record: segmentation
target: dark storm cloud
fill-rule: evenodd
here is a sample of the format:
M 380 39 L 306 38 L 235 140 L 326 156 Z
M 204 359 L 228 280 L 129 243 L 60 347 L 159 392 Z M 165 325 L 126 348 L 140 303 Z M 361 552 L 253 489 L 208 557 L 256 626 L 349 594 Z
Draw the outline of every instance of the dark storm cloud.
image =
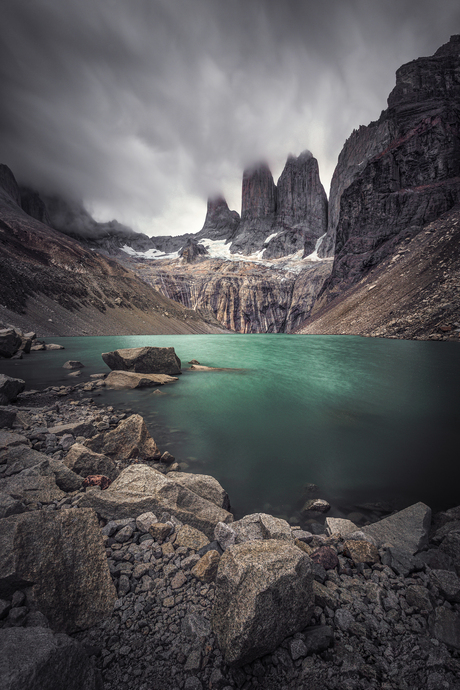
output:
M 324 180 L 329 179 L 342 144 L 353 128 L 378 117 L 394 84 L 394 72 L 400 64 L 424 54 L 431 54 L 454 33 L 460 32 L 458 0 L 419 1 L 367 0 L 282 0 L 42 0 L 3 0 L 0 30 L 0 77 L 3 91 L 0 106 L 0 157 L 24 183 L 49 191 L 78 195 L 102 214 L 157 233 L 200 229 L 206 194 L 224 189 L 235 207 L 243 166 L 264 157 L 278 174 L 287 155 L 309 148 L 319 160 Z

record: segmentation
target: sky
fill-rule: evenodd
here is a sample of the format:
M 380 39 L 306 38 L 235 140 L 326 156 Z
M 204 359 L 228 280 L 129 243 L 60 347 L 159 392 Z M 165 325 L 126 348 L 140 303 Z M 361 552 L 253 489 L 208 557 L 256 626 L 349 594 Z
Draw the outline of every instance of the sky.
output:
M 460 33 L 460 2 L 454 0 L 1 0 L 0 45 L 0 162 L 9 165 L 19 182 L 44 192 L 81 200 L 98 221 L 115 219 L 148 235 L 173 235 L 200 230 L 204 222 L 207 196 L 223 193 L 231 208 L 240 212 L 242 172 L 246 166 L 266 160 L 277 180 L 289 154 L 297 155 L 308 148 L 319 161 L 321 179 L 327 192 L 340 149 L 353 129 L 378 118 L 395 83 L 396 68 L 420 56 L 431 55 L 455 33 Z

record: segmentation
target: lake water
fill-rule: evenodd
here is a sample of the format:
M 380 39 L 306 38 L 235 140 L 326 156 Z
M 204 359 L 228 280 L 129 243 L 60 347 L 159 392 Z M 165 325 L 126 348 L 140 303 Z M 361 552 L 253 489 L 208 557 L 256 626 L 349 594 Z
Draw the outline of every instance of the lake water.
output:
M 0 361 L 0 372 L 26 379 L 28 389 L 72 382 L 62 364 L 69 359 L 80 359 L 86 366 L 79 381 L 89 379 L 89 374 L 108 371 L 100 353 L 123 347 L 154 346 L 174 346 L 185 370 L 177 383 L 161 387 L 162 395 L 153 394 L 154 388 L 135 391 L 104 391 L 95 400 L 141 413 L 161 450 L 169 450 L 189 471 L 214 475 L 228 492 L 237 516 L 261 510 L 296 520 L 305 484 L 314 483 L 320 487 L 320 496 L 332 502 L 334 515 L 345 515 L 361 503 L 380 500 L 391 501 L 399 508 L 421 499 L 436 509 L 460 504 L 460 406 L 460 347 L 458 343 L 387 340 L 349 336 L 231 335 L 89 337 L 47 339 L 65 345 L 65 350 L 33 353 L 20 361 Z M 209 366 L 228 367 L 230 371 L 194 372 L 188 369 L 191 358 Z

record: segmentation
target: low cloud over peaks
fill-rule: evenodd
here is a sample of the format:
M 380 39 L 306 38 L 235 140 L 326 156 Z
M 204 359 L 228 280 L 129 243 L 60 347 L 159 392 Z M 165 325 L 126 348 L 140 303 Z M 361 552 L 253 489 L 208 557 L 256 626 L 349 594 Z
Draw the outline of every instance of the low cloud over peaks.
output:
M 394 83 L 394 72 L 403 62 L 432 53 L 454 33 L 460 32 L 460 11 L 457 0 L 426 1 L 328 0 L 321 4 L 307 0 L 229 0 L 220 3 L 215 0 L 66 0 L 65 4 L 50 0 L 4 0 L 0 30 L 0 67 L 3 92 L 0 107 L 0 161 L 9 165 L 21 182 L 44 191 L 83 199 L 102 221 L 112 218 L 150 234 L 167 234 L 198 230 L 204 221 L 206 196 L 224 191 L 230 206 L 239 211 L 242 168 L 256 160 L 268 160 L 276 179 L 290 151 L 296 155 L 308 148 L 319 161 L 323 182 L 327 188 L 341 147 L 353 128 L 377 118 Z

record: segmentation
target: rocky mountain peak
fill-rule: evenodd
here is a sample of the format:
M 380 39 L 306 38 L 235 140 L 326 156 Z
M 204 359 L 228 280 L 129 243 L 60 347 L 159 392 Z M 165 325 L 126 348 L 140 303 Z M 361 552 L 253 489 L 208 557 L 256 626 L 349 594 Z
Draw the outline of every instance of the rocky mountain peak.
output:
M 429 101 L 451 98 L 458 98 L 460 94 L 460 73 L 459 69 L 460 49 L 460 36 L 456 35 L 451 37 L 450 41 L 443 46 L 432 56 L 419 58 L 400 67 L 396 73 L 396 85 L 388 99 L 388 106 L 392 108 Z
M 217 196 L 208 199 L 207 206 L 207 212 L 204 224 L 202 229 L 198 234 L 199 238 L 207 238 L 215 240 L 220 239 L 232 239 L 239 226 L 240 220 L 239 214 L 235 211 L 230 210 L 224 196 Z
M 440 47 L 435 53 L 434 56 L 453 55 L 457 56 L 460 55 L 460 35 L 451 35 L 449 42 Z
M 246 169 L 243 174 L 242 189 L 242 210 L 241 217 L 242 221 L 251 221 L 257 219 L 264 219 L 274 216 L 277 198 L 276 189 L 272 174 L 267 164 L 261 163 Z
M 21 198 L 19 188 L 16 180 L 12 172 L 8 166 L 4 164 L 0 164 L 0 192 L 4 192 L 4 193 L 9 200 L 15 202 L 19 207 L 21 204 Z

